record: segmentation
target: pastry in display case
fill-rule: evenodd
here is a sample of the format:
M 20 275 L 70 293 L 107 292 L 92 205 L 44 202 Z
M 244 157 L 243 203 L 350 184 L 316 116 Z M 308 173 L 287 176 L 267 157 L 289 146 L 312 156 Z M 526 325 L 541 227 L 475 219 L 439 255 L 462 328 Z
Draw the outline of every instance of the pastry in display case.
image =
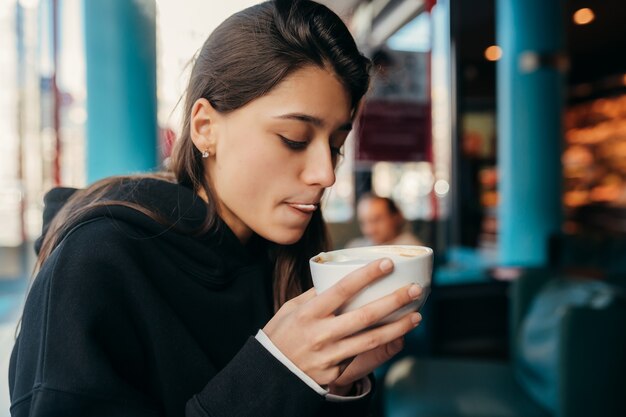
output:
M 574 232 L 589 226 L 613 232 L 626 233 L 626 93 L 618 96 L 601 98 L 573 106 L 567 110 L 565 118 L 565 143 L 562 157 L 564 181 L 564 193 L 563 198 L 567 219 L 566 228 Z

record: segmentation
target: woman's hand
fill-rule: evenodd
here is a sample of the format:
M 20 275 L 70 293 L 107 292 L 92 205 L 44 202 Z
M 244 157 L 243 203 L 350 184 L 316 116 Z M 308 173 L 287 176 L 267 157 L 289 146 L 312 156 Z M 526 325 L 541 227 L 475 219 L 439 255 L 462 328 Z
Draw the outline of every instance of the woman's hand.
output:
M 381 259 L 373 262 L 351 273 L 325 292 L 319 295 L 312 289 L 285 303 L 263 330 L 277 348 L 298 367 L 321 386 L 329 386 L 334 393 L 343 393 L 351 388 L 353 383 L 369 373 L 400 350 L 402 336 L 418 325 L 421 318 L 420 313 L 411 313 L 393 322 L 370 329 L 364 330 L 395 311 L 421 296 L 421 288 L 415 284 L 400 289 L 391 294 L 355 310 L 337 316 L 333 313 L 361 290 L 393 270 L 393 263 L 388 259 Z
M 333 383 L 329 385 L 329 391 L 333 394 L 346 396 L 352 391 L 353 383 L 365 377 L 378 367 L 390 359 L 402 350 L 404 346 L 404 339 L 401 337 L 391 342 L 365 353 L 358 355 L 347 367 L 337 379 Z

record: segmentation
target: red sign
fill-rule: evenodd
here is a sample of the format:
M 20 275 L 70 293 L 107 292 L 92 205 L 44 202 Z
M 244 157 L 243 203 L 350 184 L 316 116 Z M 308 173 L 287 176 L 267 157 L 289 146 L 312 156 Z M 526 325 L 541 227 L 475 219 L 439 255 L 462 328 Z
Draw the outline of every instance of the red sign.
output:
M 356 153 L 357 161 L 376 162 L 380 161 L 399 162 L 411 162 L 424 161 L 430 159 L 427 151 L 430 147 L 430 113 L 431 109 L 429 103 L 404 102 L 394 101 L 371 100 L 366 103 L 359 118 Z

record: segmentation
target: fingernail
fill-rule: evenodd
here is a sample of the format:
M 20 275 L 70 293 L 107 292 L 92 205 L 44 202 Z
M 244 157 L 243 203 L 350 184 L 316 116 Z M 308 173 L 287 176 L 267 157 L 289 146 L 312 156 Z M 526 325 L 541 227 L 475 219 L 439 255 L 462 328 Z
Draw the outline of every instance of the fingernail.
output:
M 387 259 L 384 259 L 379 265 L 380 270 L 383 272 L 389 272 L 393 268 L 393 264 L 391 260 Z
M 420 313 L 413 313 L 411 316 L 411 320 L 414 325 L 416 325 L 420 323 L 422 319 L 422 317 Z
M 421 289 L 417 284 L 413 284 L 409 289 L 408 293 L 412 299 L 418 299 L 421 294 Z

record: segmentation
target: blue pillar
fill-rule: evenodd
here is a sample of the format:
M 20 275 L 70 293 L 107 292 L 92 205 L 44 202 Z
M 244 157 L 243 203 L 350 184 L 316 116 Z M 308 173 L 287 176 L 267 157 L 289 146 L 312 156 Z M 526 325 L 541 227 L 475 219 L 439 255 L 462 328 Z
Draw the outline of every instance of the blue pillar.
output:
M 500 202 L 498 210 L 500 238 L 500 260 L 503 265 L 536 266 L 545 264 L 547 257 L 547 245 L 549 236 L 561 229 L 561 171 L 562 111 L 564 96 L 564 74 L 566 63 L 563 55 L 565 31 L 564 26 L 564 0 L 496 0 L 496 39 L 503 52 L 497 67 L 498 143 Z
M 83 0 L 87 68 L 87 178 L 89 183 L 107 176 L 143 172 L 155 169 L 157 165 L 157 110 L 156 87 L 156 6 L 154 0 Z

